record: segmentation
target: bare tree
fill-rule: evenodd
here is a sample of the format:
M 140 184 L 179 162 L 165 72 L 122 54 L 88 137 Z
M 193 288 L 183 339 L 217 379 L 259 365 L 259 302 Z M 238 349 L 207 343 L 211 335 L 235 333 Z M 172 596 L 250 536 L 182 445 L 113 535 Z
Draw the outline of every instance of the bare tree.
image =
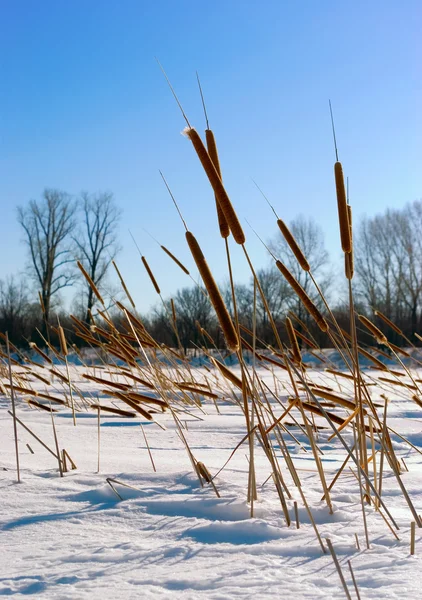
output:
M 23 280 L 17 281 L 12 275 L 4 281 L 0 279 L 0 329 L 5 332 L 8 332 L 10 340 L 15 343 L 21 342 L 21 338 L 26 332 L 26 328 L 28 317 L 28 301 L 27 292 L 25 288 Z
M 422 225 L 422 201 L 416 201 L 400 210 L 386 210 L 384 214 L 370 218 L 364 217 L 358 226 L 355 238 L 355 265 L 359 291 L 368 311 L 379 310 L 411 334 L 417 331 L 422 306 L 422 245 L 420 233 Z
M 215 322 L 212 305 L 203 287 L 195 286 L 191 288 L 187 287 L 177 291 L 174 301 L 176 311 L 177 327 L 181 343 L 185 352 L 192 344 L 201 346 L 203 342 L 196 325 L 196 321 L 208 332 Z
M 76 248 L 77 257 L 84 266 L 97 288 L 101 288 L 108 269 L 112 261 L 116 256 L 120 249 L 117 241 L 116 232 L 121 213 L 121 209 L 117 207 L 112 193 L 102 192 L 94 195 L 84 192 L 81 194 L 80 205 L 83 216 L 83 222 L 81 228 L 73 238 Z M 89 315 L 96 299 L 92 289 L 84 280 L 86 287 L 86 299 L 85 308 L 86 320 L 89 321 Z
M 49 321 L 52 299 L 61 289 L 72 284 L 75 278 L 69 266 L 73 259 L 70 247 L 70 235 L 75 226 L 75 204 L 70 196 L 65 192 L 55 189 L 45 189 L 41 201 L 31 200 L 26 207 L 18 207 L 18 220 L 25 233 L 25 240 L 28 246 L 31 261 L 30 266 L 30 273 L 40 287 L 46 323 Z

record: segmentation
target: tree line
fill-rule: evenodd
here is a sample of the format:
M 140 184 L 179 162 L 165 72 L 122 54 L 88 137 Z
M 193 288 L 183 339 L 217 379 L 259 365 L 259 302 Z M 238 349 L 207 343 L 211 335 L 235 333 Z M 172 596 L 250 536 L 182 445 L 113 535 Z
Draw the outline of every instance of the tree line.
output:
M 45 336 L 54 338 L 54 329 L 58 318 L 71 331 L 71 322 L 60 305 L 60 291 L 67 287 L 79 285 L 80 292 L 74 310 L 77 317 L 89 324 L 97 298 L 91 286 L 76 265 L 78 260 L 96 288 L 102 290 L 111 285 L 106 274 L 120 249 L 117 232 L 121 212 L 111 192 L 82 193 L 76 198 L 56 189 L 46 189 L 40 200 L 33 200 L 16 211 L 28 252 L 27 272 L 21 277 L 11 276 L 0 282 L 0 332 L 6 332 L 15 344 L 23 346 L 29 341 Z M 357 310 L 373 319 L 375 310 L 380 311 L 398 326 L 415 345 L 422 329 L 422 201 L 415 201 L 401 209 L 387 209 L 383 214 L 365 218 L 354 228 L 356 276 L 354 282 Z M 339 323 L 348 329 L 349 318 L 346 287 L 342 288 L 344 277 L 333 268 L 324 245 L 322 228 L 310 219 L 299 216 L 288 225 L 311 266 L 311 273 L 302 269 L 281 234 L 276 234 L 268 243 L 269 252 L 286 265 L 319 308 L 325 313 L 325 305 L 315 286 L 316 281 Z M 205 290 L 199 285 L 177 290 L 173 297 L 143 316 L 144 323 L 156 340 L 171 346 L 180 345 L 185 349 L 204 346 L 208 334 L 217 345 L 223 345 L 223 339 Z M 298 330 L 311 333 L 319 345 L 328 346 L 328 341 L 315 326 L 298 298 L 273 263 L 256 271 L 267 303 L 281 336 L 284 337 L 284 320 L 289 313 L 295 319 Z M 275 342 L 266 307 L 251 278 L 250 282 L 235 282 L 236 311 L 246 339 L 254 329 L 258 338 L 267 345 Z M 378 318 L 377 324 L 397 345 L 408 345 L 405 339 Z M 227 280 L 219 285 L 230 313 L 234 313 L 231 284 Z M 82 342 L 70 334 L 70 340 L 80 346 Z M 119 318 L 110 307 L 117 325 Z

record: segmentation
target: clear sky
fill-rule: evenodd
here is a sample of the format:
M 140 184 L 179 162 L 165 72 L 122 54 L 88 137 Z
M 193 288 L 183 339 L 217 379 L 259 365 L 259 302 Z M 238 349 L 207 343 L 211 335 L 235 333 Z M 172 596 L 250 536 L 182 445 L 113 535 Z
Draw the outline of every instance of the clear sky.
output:
M 333 101 L 340 157 L 350 181 L 350 194 L 355 220 L 422 197 L 421 143 L 421 41 L 422 5 L 420 0 L 329 1 L 325 0 L 216 0 L 207 3 L 196 0 L 71 0 L 0 0 L 0 199 L 1 205 L 0 278 L 23 270 L 26 252 L 16 217 L 16 206 L 41 196 L 44 187 L 57 187 L 68 192 L 112 190 L 123 211 L 120 233 L 123 250 L 117 261 L 140 310 L 145 312 L 157 299 L 127 231 L 131 229 L 152 267 L 165 297 L 190 282 L 143 231 L 145 227 L 195 272 L 183 235 L 183 228 L 157 171 L 163 170 L 189 226 L 198 239 L 218 281 L 226 276 L 223 241 L 218 236 L 212 192 L 189 141 L 180 134 L 185 124 L 154 58 L 158 57 L 166 69 L 192 124 L 202 133 L 205 124 L 194 71 L 199 70 L 211 125 L 216 135 L 226 188 L 245 227 L 247 246 L 257 267 L 268 264 L 267 254 L 243 220 L 248 219 L 265 240 L 276 232 L 275 219 L 250 180 L 255 178 L 286 222 L 300 213 L 311 216 L 323 227 L 331 257 L 338 260 L 340 251 L 333 172 L 334 155 L 327 98 Z M 235 279 L 246 281 L 249 276 L 240 248 L 234 248 Z

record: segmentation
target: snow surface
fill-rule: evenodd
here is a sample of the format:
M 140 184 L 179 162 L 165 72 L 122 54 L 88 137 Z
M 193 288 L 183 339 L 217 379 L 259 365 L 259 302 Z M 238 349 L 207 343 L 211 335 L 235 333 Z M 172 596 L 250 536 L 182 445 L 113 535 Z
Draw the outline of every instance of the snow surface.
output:
M 271 468 L 260 447 L 256 445 L 256 461 L 258 497 L 252 519 L 246 497 L 248 477 L 248 446 L 243 444 L 215 480 L 220 499 L 210 485 L 201 487 L 170 413 L 156 414 L 156 418 L 166 429 L 142 420 L 101 415 L 101 465 L 97 474 L 97 417 L 94 411 L 77 413 L 77 427 L 73 426 L 71 412 L 65 408 L 54 414 L 60 448 L 66 449 L 78 468 L 59 477 L 57 460 L 19 425 L 18 430 L 22 482 L 17 484 L 10 399 L 0 395 L 0 557 L 0 595 L 17 597 L 29 595 L 42 599 L 171 598 L 223 600 L 233 598 L 257 598 L 334 599 L 346 597 L 330 553 L 323 554 L 308 515 L 277 447 L 276 451 L 291 498 L 287 502 L 293 523 L 287 527 L 276 490 L 270 476 Z M 322 500 L 322 489 L 309 444 L 298 428 L 290 429 L 308 450 L 305 454 L 287 434 L 285 438 L 322 539 L 331 538 L 352 598 L 357 598 L 347 562 L 351 560 L 361 599 L 413 599 L 422 598 L 422 532 L 416 528 L 416 555 L 410 557 L 410 524 L 413 518 L 390 468 L 386 465 L 382 497 L 399 526 L 397 541 L 378 512 L 366 504 L 370 549 L 366 549 L 358 484 L 352 471 L 347 468 L 332 490 L 333 515 Z M 184 433 L 196 460 L 203 462 L 214 476 L 246 433 L 245 420 L 238 406 L 225 400 L 219 401 L 219 415 L 212 401 L 204 399 L 203 410 L 195 409 L 180 417 L 187 429 Z M 396 395 L 389 405 L 389 425 L 420 448 L 422 444 L 422 410 L 399 387 Z M 397 457 L 403 458 L 409 470 L 401 475 L 418 514 L 422 512 L 422 456 L 399 438 L 392 436 Z M 54 451 L 55 447 L 50 414 L 29 407 L 18 394 L 17 416 Z M 326 443 L 331 431 L 323 429 L 317 434 L 324 467 L 329 483 L 345 458 L 345 452 L 338 442 Z M 81 380 L 82 367 L 72 367 L 72 378 L 85 393 L 104 395 L 95 383 Z M 328 375 L 314 370 L 306 375 L 328 386 Z M 157 470 L 153 470 L 140 425 L 142 423 Z M 106 481 L 108 476 L 132 487 L 113 484 L 122 501 Z M 274 376 L 262 368 L 262 379 L 272 386 Z M 300 529 L 296 529 L 293 502 L 298 502 Z M 31 386 L 43 391 L 43 383 L 32 380 Z M 344 435 L 350 445 L 354 443 L 350 431 Z M 287 402 L 287 389 L 281 392 L 282 402 Z M 381 373 L 373 371 L 366 374 L 376 379 Z M 341 381 L 343 394 L 350 383 Z M 54 396 L 62 397 L 59 384 Z M 195 372 L 199 380 L 203 372 L 199 368 Z M 392 387 L 384 387 L 391 399 Z M 329 381 L 338 390 L 334 376 Z M 287 376 L 276 374 L 282 383 Z M 361 548 L 356 548 L 355 533 Z M 381 388 L 373 394 L 378 399 Z

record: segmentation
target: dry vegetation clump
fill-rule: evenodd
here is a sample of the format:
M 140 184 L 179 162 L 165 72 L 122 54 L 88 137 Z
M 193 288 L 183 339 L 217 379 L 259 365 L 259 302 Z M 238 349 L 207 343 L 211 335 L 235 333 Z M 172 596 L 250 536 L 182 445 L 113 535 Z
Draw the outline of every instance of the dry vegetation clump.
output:
M 95 383 L 106 397 L 100 402 L 96 396 L 82 391 L 75 381 L 69 364 L 65 330 L 59 325 L 60 350 L 44 339 L 44 349 L 33 344 L 32 349 L 42 360 L 41 364 L 22 355 L 16 347 L 11 350 L 23 359 L 21 365 L 6 352 L 0 352 L 0 387 L 5 396 L 16 395 L 18 407 L 25 403 L 32 409 L 50 412 L 71 408 L 76 428 L 79 414 L 89 411 L 136 419 L 141 417 L 161 427 L 160 419 L 164 412 L 170 414 L 201 485 L 212 485 L 216 495 L 224 494 L 222 471 L 212 474 L 203 462 L 197 461 L 189 445 L 189 436 L 183 421 L 186 415 L 197 415 L 208 402 L 218 410 L 220 402 L 231 402 L 243 413 L 245 420 L 244 438 L 228 459 L 244 445 L 248 447 L 249 468 L 245 493 L 252 517 L 257 494 L 255 457 L 258 452 L 266 458 L 287 526 L 291 523 L 290 502 L 298 494 L 308 514 L 322 551 L 327 552 L 306 497 L 306 490 L 287 443 L 294 443 L 302 453 L 305 443 L 297 438 L 302 435 L 311 450 L 323 493 L 323 498 L 331 512 L 337 482 L 349 467 L 353 467 L 359 491 L 367 547 L 370 542 L 369 505 L 382 516 L 389 531 L 397 537 L 397 524 L 384 500 L 383 479 L 388 463 L 417 526 L 422 524 L 403 482 L 403 463 L 396 454 L 392 440 L 396 433 L 388 424 L 387 398 L 400 396 L 422 407 L 421 380 L 416 377 L 414 368 L 420 364 L 413 350 L 403 351 L 389 342 L 387 338 L 368 318 L 356 315 L 353 297 L 353 245 L 351 209 L 346 197 L 342 165 L 337 158 L 334 167 L 341 244 L 345 257 L 345 275 L 349 291 L 350 328 L 346 331 L 339 326 L 316 281 L 312 278 L 324 310 L 318 307 L 283 263 L 273 256 L 276 265 L 326 337 L 335 346 L 343 363 L 342 367 L 332 361 L 316 342 L 305 323 L 292 313 L 285 320 L 289 345 L 282 342 L 271 311 L 246 248 L 246 240 L 234 207 L 223 184 L 215 137 L 206 124 L 206 147 L 199 134 L 188 122 L 186 133 L 210 183 L 216 204 L 219 229 L 227 254 L 227 268 L 231 283 L 233 312 L 229 312 L 196 238 L 186 227 L 185 237 L 224 336 L 226 348 L 218 348 L 202 323 L 196 323 L 204 341 L 200 350 L 206 366 L 198 371 L 179 344 L 172 348 L 158 343 L 150 333 L 137 312 L 135 303 L 117 266 L 113 263 L 131 308 L 117 301 L 113 308 L 120 313 L 121 327 L 117 328 L 97 288 L 82 266 L 78 265 L 101 305 L 88 324 L 71 315 L 75 333 L 92 349 L 97 349 L 100 362 L 97 366 L 85 366 L 84 379 Z M 260 297 L 276 340 L 275 348 L 257 338 L 254 327 L 248 329 L 239 322 L 230 256 L 229 233 L 242 248 L 255 283 L 255 297 Z M 325 472 L 319 444 L 320 440 L 343 452 L 344 462 L 330 483 Z M 277 216 L 276 223 L 302 269 L 312 274 L 312 267 L 283 220 Z M 39 440 L 57 459 L 61 473 L 71 465 L 71 449 L 64 454 Z M 391 355 L 376 347 L 359 342 L 362 324 Z M 176 310 L 173 303 L 167 317 L 178 341 Z M 303 359 L 305 351 L 320 363 L 318 372 L 307 366 Z M 144 266 L 157 293 L 161 290 L 146 260 L 142 255 Z M 188 270 L 166 247 L 160 247 L 188 275 Z M 397 334 L 403 333 L 393 322 L 376 312 Z M 262 369 L 271 374 L 273 386 L 262 380 Z M 364 370 L 360 358 L 370 362 L 372 370 Z M 45 391 L 36 391 L 32 384 L 41 382 Z M 382 359 L 386 356 L 395 360 L 391 368 Z M 227 360 L 229 355 L 238 368 L 234 372 Z M 375 401 L 375 392 L 382 392 L 383 402 Z M 405 439 L 411 451 L 421 451 Z M 15 416 L 14 423 L 24 427 L 24 423 Z M 220 483 L 218 491 L 214 481 L 218 474 Z M 281 379 L 280 373 L 287 373 L 288 378 Z M 287 473 L 294 484 L 287 484 Z

